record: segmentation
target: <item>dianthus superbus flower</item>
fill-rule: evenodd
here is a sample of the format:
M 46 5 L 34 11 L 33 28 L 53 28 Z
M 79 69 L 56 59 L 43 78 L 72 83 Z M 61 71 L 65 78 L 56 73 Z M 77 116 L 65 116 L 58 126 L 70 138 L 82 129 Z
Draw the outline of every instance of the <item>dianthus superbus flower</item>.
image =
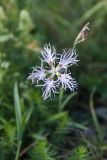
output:
M 72 91 L 74 91 L 77 86 L 76 82 L 72 77 L 70 71 L 68 70 L 71 65 L 77 64 L 78 60 L 77 59 L 77 55 L 75 50 L 73 49 L 68 50 L 63 50 L 63 52 L 60 56 L 60 57 L 57 56 L 55 47 L 50 45 L 45 45 L 42 51 L 41 52 L 42 55 L 40 59 L 41 59 L 41 67 L 34 67 L 32 72 L 29 76 L 28 79 L 32 81 L 33 84 L 34 82 L 36 86 L 40 86 L 44 87 L 42 89 L 43 93 L 42 96 L 44 100 L 50 97 L 51 97 L 57 93 L 58 93 L 58 88 L 62 87 L 64 90 L 69 89 Z

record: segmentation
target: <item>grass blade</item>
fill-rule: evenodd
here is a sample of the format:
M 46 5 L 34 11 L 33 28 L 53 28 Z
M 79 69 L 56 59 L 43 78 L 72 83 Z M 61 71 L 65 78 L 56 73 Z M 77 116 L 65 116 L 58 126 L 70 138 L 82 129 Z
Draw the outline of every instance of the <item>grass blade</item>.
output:
M 22 137 L 22 120 L 21 109 L 19 97 L 18 88 L 17 83 L 15 83 L 14 88 L 14 104 L 15 110 L 16 122 L 17 134 L 17 138 L 18 142 L 20 142 Z
M 22 142 L 21 140 L 20 142 L 17 149 L 15 160 L 19 160 L 19 155 Z
M 92 16 L 97 12 L 98 12 L 103 8 L 107 6 L 107 1 L 105 0 L 103 1 L 101 1 L 99 2 L 86 12 L 82 18 L 80 19 L 78 23 L 81 24 L 85 22 L 83 21 L 88 21 L 86 20 L 90 19 L 91 15 Z
M 61 118 L 65 116 L 67 113 L 68 112 L 63 112 L 55 114 L 47 119 L 47 123 L 50 123 L 56 121 Z
M 24 122 L 24 126 L 26 126 L 29 121 L 30 118 L 34 110 L 34 106 L 31 106 L 27 112 L 26 111 Z
M 96 88 L 94 88 L 91 93 L 89 103 L 89 105 L 92 117 L 93 122 L 95 126 L 96 130 L 98 134 L 99 139 L 102 143 L 102 139 L 104 139 L 102 137 L 103 133 L 102 135 L 102 130 L 99 124 L 95 111 L 93 101 L 93 97 L 96 90 Z
M 71 93 L 60 106 L 60 110 L 63 110 L 66 105 L 70 100 L 70 99 L 74 97 L 77 93 L 75 92 L 76 93 Z

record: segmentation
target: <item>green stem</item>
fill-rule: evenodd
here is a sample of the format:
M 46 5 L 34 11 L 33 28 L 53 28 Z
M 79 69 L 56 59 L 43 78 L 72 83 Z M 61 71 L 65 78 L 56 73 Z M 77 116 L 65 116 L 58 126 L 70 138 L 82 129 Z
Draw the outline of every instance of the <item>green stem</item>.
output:
M 22 142 L 21 140 L 20 143 L 19 142 L 17 150 L 15 160 L 19 160 L 19 154 Z
M 94 123 L 96 130 L 98 134 L 99 139 L 102 143 L 102 137 L 103 139 L 102 135 L 102 131 L 97 118 L 94 107 L 93 101 L 93 97 L 96 90 L 96 89 L 95 87 L 92 91 L 92 92 L 90 96 L 89 105 L 92 117 L 92 119 Z
M 60 111 L 62 107 L 61 108 L 63 96 L 64 91 L 62 87 L 61 87 L 59 95 L 59 111 Z

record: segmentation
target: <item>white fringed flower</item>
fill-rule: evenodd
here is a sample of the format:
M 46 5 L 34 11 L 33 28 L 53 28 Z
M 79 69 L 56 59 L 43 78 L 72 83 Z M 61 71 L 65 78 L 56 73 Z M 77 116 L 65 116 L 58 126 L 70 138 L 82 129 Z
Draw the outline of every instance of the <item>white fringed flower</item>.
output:
M 52 46 L 49 44 L 50 45 L 45 45 L 43 50 L 42 51 L 42 55 L 41 59 L 42 65 L 41 67 L 35 67 L 32 72 L 28 78 L 28 79 L 33 81 L 31 82 L 36 84 L 36 86 L 43 86 L 43 94 L 42 96 L 44 100 L 45 100 L 53 95 L 55 95 L 55 92 L 56 94 L 59 86 L 59 88 L 61 87 L 65 89 L 63 90 L 69 89 L 73 92 L 77 85 L 76 82 L 71 76 L 70 72 L 68 72 L 68 68 L 72 65 L 77 63 L 78 62 L 76 52 L 75 50 L 68 50 L 67 52 L 65 49 L 60 57 L 56 57 L 56 49 Z M 58 61 L 59 59 L 59 63 Z

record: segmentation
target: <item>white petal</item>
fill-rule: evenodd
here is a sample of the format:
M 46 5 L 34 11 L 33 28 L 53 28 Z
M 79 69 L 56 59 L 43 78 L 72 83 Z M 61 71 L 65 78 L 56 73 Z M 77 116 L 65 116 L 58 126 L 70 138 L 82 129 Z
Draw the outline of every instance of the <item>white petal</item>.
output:
M 60 74 L 62 75 L 58 78 L 63 88 L 66 90 L 66 88 L 68 88 L 72 91 L 74 91 L 74 89 L 75 89 L 77 85 L 75 80 L 72 78 L 70 74 Z
M 48 63 L 49 64 L 54 63 L 54 62 L 56 58 L 56 49 L 52 46 L 49 44 L 50 45 L 45 45 L 43 50 L 42 51 L 42 60 Z
M 62 67 L 66 67 L 70 66 L 74 64 L 77 64 L 78 60 L 75 58 L 77 58 L 76 51 L 71 49 L 68 51 L 64 50 L 62 55 L 61 55 L 59 63 Z
M 33 83 L 37 82 L 37 84 L 39 80 L 43 80 L 44 79 L 46 75 L 45 70 L 43 67 L 37 67 L 39 68 L 34 68 L 32 72 L 28 78 L 30 80 L 32 80 L 32 84 Z
M 42 96 L 45 101 L 48 97 L 51 97 L 51 95 L 57 93 L 56 91 L 57 83 L 56 81 L 52 80 L 49 78 L 45 80 L 45 83 L 43 89 L 43 95 Z

